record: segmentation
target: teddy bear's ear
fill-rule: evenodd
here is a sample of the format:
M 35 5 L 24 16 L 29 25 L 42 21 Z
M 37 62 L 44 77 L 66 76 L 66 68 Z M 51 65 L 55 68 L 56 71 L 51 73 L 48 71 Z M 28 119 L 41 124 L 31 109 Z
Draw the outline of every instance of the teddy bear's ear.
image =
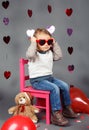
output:
M 26 97 L 30 100 L 32 100 L 32 96 L 29 92 L 25 92 Z

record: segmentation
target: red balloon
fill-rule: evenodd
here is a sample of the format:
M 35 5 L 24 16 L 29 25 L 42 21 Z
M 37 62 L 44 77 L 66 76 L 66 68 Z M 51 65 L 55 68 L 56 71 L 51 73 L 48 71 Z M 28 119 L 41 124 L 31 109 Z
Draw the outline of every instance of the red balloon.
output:
M 89 99 L 87 97 L 79 88 L 75 87 L 70 87 L 70 92 L 71 102 L 72 102 L 71 106 L 75 113 L 76 112 L 79 113 L 77 112 L 81 113 L 84 113 L 89 114 Z
M 35 125 L 30 118 L 23 116 L 17 115 L 19 116 L 14 116 L 10 118 L 5 122 L 1 128 L 1 130 L 36 130 L 36 126 Z

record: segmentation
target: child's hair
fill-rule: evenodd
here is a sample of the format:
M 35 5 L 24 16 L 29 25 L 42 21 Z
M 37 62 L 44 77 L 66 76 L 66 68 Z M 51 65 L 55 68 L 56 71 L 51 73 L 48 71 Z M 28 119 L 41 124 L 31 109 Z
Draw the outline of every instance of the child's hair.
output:
M 34 37 L 37 37 L 37 33 L 38 34 L 42 33 L 47 34 L 51 37 L 53 36 L 49 33 L 49 31 L 44 28 L 37 28 L 34 33 Z

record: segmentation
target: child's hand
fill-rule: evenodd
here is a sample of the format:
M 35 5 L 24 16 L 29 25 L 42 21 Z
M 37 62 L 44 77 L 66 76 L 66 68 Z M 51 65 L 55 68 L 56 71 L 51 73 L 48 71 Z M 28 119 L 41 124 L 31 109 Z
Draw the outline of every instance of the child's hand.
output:
M 34 36 L 30 38 L 31 43 L 35 43 L 34 42 L 36 43 L 36 38 Z

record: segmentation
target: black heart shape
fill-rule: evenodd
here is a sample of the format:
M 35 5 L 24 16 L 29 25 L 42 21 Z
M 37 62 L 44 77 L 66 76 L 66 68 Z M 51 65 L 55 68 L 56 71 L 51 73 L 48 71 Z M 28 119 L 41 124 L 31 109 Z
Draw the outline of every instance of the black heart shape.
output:
M 68 47 L 68 51 L 70 55 L 73 53 L 73 47 Z
M 10 36 L 4 36 L 3 39 L 3 40 L 7 45 L 10 41 Z
M 5 9 L 7 9 L 9 5 L 9 1 L 4 1 L 3 0 L 2 5 Z

